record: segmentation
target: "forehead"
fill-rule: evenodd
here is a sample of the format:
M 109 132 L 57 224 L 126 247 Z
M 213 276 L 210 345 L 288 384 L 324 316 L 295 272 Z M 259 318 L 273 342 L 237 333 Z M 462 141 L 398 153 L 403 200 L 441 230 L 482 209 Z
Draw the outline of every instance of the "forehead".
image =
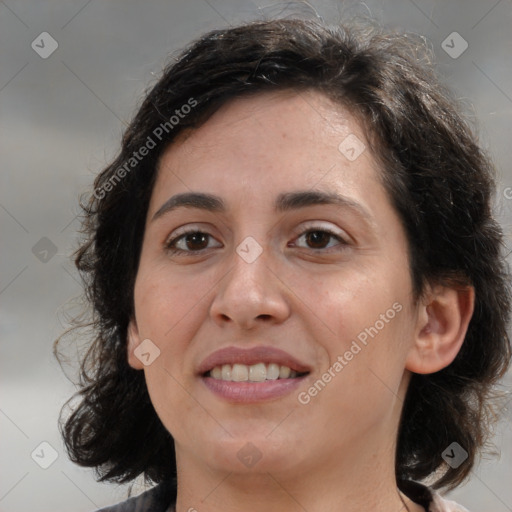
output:
M 199 187 L 207 191 L 212 187 L 224 195 L 254 195 L 260 193 L 266 196 L 280 190 L 296 188 L 341 189 L 345 192 L 353 192 L 369 181 L 378 182 L 377 166 L 368 149 L 362 127 L 350 112 L 318 92 L 279 91 L 234 99 L 223 106 L 200 127 L 180 134 L 161 157 L 154 194 L 158 195 L 161 188 L 186 192 Z

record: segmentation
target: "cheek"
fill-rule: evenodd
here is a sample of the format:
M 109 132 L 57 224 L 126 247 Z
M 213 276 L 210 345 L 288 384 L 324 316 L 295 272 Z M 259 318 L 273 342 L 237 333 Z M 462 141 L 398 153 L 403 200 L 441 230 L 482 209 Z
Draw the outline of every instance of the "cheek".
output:
M 198 314 L 203 313 L 206 303 L 205 291 L 211 287 L 203 277 L 185 277 L 177 273 L 171 273 L 167 268 L 154 268 L 151 272 L 142 273 L 138 278 L 135 289 L 135 302 L 137 322 L 142 335 L 154 339 L 155 343 L 164 347 L 173 339 L 177 341 L 183 338 L 175 334 L 182 333 L 191 324 Z
M 309 315 L 311 319 L 310 329 L 317 336 L 326 333 L 322 343 L 328 353 L 331 364 L 339 356 L 345 356 L 352 366 L 354 361 L 358 361 L 360 365 L 371 366 L 380 369 L 385 366 L 386 372 L 403 364 L 401 352 L 405 352 L 411 334 L 412 318 L 408 302 L 410 285 L 407 277 L 396 272 L 392 274 L 376 268 L 373 272 L 352 272 L 343 277 L 323 281 L 323 287 L 309 287 L 310 301 L 314 308 L 314 315 Z
M 148 391 L 153 406 L 159 418 L 167 430 L 176 439 L 182 439 L 188 436 L 187 428 L 184 425 L 183 418 L 196 418 L 201 414 L 191 394 L 182 384 L 183 379 L 173 368 L 169 368 L 168 362 L 164 358 L 159 358 L 149 367 L 145 368 L 145 378 Z
M 194 338 L 200 318 L 204 319 L 206 303 L 204 295 L 205 286 L 204 281 L 200 284 L 171 273 L 168 269 L 153 267 L 151 271 L 141 272 L 135 287 L 135 300 L 137 323 L 141 339 L 149 338 L 160 348 L 160 355 L 151 365 L 144 368 L 146 383 L 150 397 L 156 412 L 168 431 L 180 439 L 188 434 L 183 431 L 181 417 L 197 416 L 197 404 L 192 398 L 187 386 L 188 381 L 184 372 L 189 366 L 187 356 L 191 342 Z
M 331 329 L 336 331 L 336 336 L 330 334 L 321 340 L 317 337 L 318 342 L 322 344 L 327 356 L 317 380 L 310 383 L 310 388 L 302 390 L 311 398 L 310 409 L 324 419 L 326 425 L 335 429 L 344 424 L 348 432 L 358 432 L 380 424 L 386 418 L 396 413 L 402 401 L 396 397 L 401 395 L 400 388 L 404 375 L 407 340 L 410 335 L 410 316 L 399 295 L 388 289 L 380 292 L 376 291 L 362 295 L 347 292 L 339 293 L 335 300 L 331 297 L 331 310 L 325 317 L 330 319 Z M 346 418 L 353 418 L 353 426 L 346 426 Z M 328 383 L 324 386 L 318 379 Z

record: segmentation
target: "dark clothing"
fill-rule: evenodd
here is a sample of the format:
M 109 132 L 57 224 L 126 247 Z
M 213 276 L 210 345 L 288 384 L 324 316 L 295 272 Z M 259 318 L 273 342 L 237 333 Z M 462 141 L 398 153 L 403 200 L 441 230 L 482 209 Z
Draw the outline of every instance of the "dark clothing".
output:
M 113 506 L 103 508 L 96 512 L 167 512 L 176 502 L 177 485 L 175 480 L 168 482 L 164 482 L 138 496 L 130 498 L 123 502 Z

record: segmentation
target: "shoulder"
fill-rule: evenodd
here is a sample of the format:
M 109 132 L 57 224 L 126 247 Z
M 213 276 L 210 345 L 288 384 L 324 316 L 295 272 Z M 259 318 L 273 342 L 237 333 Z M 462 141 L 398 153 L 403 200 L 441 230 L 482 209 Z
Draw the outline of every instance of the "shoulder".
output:
M 443 498 L 437 493 L 433 493 L 432 501 L 429 508 L 429 512 L 469 512 L 466 508 L 459 504 L 453 501 L 447 500 Z
M 165 512 L 169 509 L 170 505 L 175 503 L 176 497 L 176 482 L 164 482 L 137 496 L 128 499 L 118 504 L 100 509 L 97 512 Z
M 466 508 L 452 501 L 446 499 L 430 488 L 418 482 L 412 481 L 401 481 L 399 487 L 411 500 L 423 506 L 426 511 L 431 512 L 469 512 Z

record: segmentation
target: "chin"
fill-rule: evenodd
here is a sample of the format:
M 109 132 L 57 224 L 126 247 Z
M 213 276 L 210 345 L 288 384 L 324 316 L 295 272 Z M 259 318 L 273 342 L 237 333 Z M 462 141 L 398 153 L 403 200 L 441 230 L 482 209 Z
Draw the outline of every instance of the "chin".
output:
M 247 432 L 242 435 L 237 435 L 219 440 L 205 440 L 203 456 L 207 450 L 208 464 L 217 470 L 243 474 L 266 474 L 270 472 L 281 472 L 293 467 L 297 468 L 297 454 L 296 443 L 289 442 L 284 442 L 280 439 L 271 440 L 268 436 L 268 427 L 266 432 L 259 435 Z

